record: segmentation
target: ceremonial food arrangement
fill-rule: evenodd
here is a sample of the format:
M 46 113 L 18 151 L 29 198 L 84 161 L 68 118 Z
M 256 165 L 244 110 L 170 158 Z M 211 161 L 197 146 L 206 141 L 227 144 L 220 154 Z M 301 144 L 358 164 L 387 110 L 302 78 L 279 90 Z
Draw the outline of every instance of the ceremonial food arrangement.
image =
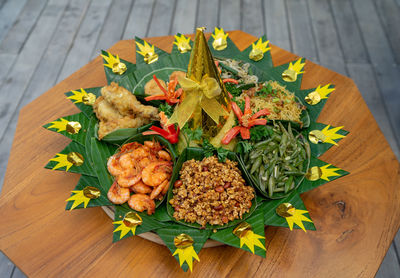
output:
M 279 226 L 291 229 L 316 230 L 300 194 L 349 173 L 317 158 L 348 134 L 342 127 L 334 127 L 327 123 L 317 123 L 318 117 L 328 98 L 335 89 L 332 84 L 322 84 L 313 89 L 300 90 L 306 60 L 302 58 L 279 66 L 273 66 L 269 44 L 264 35 L 243 51 L 239 50 L 222 28 L 216 28 L 207 42 L 203 28 L 198 28 L 194 41 L 180 33 L 175 36 L 172 52 L 168 53 L 139 38 L 132 44 L 132 52 L 136 48 L 136 64 L 119 58 L 118 53 L 102 52 L 107 83 L 103 87 L 76 89 L 66 93 L 66 97 L 80 109 L 81 113 L 62 117 L 43 126 L 71 139 L 72 143 L 49 160 L 45 168 L 82 174 L 81 178 L 67 201 L 67 210 L 100 206 L 114 212 L 113 242 L 146 233 L 156 234 L 170 250 L 184 271 L 193 270 L 193 260 L 200 261 L 199 253 L 206 242 L 210 239 L 266 257 L 264 226 Z

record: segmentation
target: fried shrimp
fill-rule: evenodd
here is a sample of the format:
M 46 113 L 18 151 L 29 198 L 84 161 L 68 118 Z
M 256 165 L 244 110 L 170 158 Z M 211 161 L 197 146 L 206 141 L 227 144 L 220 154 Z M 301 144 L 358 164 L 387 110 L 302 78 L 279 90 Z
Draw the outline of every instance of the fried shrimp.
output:
M 160 196 L 161 193 L 168 191 L 169 184 L 169 180 L 166 179 L 159 185 L 152 190 L 150 196 L 151 199 L 155 199 Z M 166 191 L 165 189 L 166 187 Z
M 113 203 L 116 204 L 122 204 L 128 201 L 130 197 L 130 193 L 129 188 L 124 188 L 119 186 L 116 181 L 114 181 L 107 194 L 108 199 Z
M 130 187 L 133 192 L 138 193 L 147 194 L 152 192 L 153 190 L 152 188 L 145 184 L 141 181 L 139 181 L 139 182 Z
M 154 213 L 155 211 L 155 202 L 149 196 L 145 194 L 137 193 L 138 194 L 133 194 L 130 198 L 128 202 L 128 205 L 133 209 L 137 211 L 142 212 L 147 209 L 147 214 L 150 215 Z
M 142 179 L 144 183 L 150 186 L 155 187 L 159 185 L 165 180 L 169 178 L 172 171 L 172 167 L 170 162 L 161 162 L 157 161 L 159 162 L 153 162 L 143 169 L 142 174 Z

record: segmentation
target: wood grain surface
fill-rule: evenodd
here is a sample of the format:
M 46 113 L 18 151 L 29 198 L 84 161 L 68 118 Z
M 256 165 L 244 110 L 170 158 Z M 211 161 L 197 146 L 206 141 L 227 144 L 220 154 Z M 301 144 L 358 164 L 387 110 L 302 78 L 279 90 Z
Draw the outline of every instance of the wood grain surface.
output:
M 301 88 L 305 89 L 332 82 L 337 89 L 329 98 L 318 121 L 336 126 L 342 125 L 351 133 L 320 158 L 351 173 L 351 174 L 306 193 L 302 197 L 318 230 L 306 232 L 266 226 L 267 259 L 227 246 L 203 249 L 199 255 L 201 262 L 195 262 L 192 276 L 199 277 L 339 277 L 370 277 L 375 274 L 399 226 L 400 212 L 399 207 L 400 181 L 399 164 L 352 80 L 315 64 L 307 61 Z M 79 175 L 64 172 L 47 170 L 43 168 L 47 161 L 68 144 L 69 139 L 44 129 L 42 125 L 60 117 L 79 112 L 63 93 L 72 89 L 101 86 L 106 83 L 101 60 L 97 58 L 22 109 L 12 148 L 2 194 L 0 198 L 0 249 L 29 276 L 50 276 L 65 277 L 80 276 L 135 277 L 186 276 L 167 248 L 138 237 L 112 243 L 113 226 L 108 216 L 99 208 L 71 211 L 65 211 L 65 200 L 78 181 Z M 110 51 L 129 61 L 135 61 L 134 43 L 130 39 L 115 44 Z M 294 60 L 296 56 L 273 45 L 271 50 L 274 64 L 278 65 Z M 241 50 L 246 47 L 256 38 L 240 31 L 234 31 L 229 34 Z M 173 36 L 147 39 L 148 41 L 167 51 L 171 51 Z

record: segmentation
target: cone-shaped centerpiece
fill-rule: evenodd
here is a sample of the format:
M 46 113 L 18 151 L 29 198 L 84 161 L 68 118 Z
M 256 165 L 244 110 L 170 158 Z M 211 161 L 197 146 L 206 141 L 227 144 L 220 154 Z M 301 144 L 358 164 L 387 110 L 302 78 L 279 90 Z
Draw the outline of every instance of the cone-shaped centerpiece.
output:
M 205 28 L 197 28 L 194 46 L 191 54 L 186 77 L 178 78 L 179 83 L 183 90 L 182 102 L 175 108 L 174 112 L 168 123 L 177 123 L 181 129 L 188 123 L 191 129 L 202 128 L 204 137 L 214 137 L 225 123 L 230 111 L 230 100 L 227 92 L 214 61 L 203 32 Z

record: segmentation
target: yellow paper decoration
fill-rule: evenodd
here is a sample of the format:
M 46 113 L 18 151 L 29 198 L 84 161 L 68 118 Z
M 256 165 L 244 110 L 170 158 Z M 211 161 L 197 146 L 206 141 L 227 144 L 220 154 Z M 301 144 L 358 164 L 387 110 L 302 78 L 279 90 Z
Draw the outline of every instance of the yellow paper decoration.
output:
M 87 186 L 82 190 L 78 190 L 70 191 L 75 194 L 66 200 L 67 202 L 72 201 L 73 201 L 73 203 L 70 209 L 71 211 L 82 203 L 84 204 L 84 208 L 86 208 L 90 200 L 98 198 L 100 195 L 100 190 L 96 188 L 91 186 Z
M 54 170 L 61 168 L 65 166 L 67 172 L 73 165 L 73 163 L 68 160 L 68 156 L 65 154 L 57 153 L 55 158 L 50 159 L 49 161 L 54 161 L 58 163 L 51 169 Z
M 155 52 L 154 45 L 150 46 L 145 40 L 143 45 L 142 43 L 136 42 L 137 47 L 138 45 L 139 50 L 137 50 L 137 54 L 138 53 L 144 57 L 144 61 L 148 64 L 150 64 L 156 62 L 158 59 L 158 54 Z
M 301 60 L 303 59 L 300 58 L 293 64 L 291 61 L 288 67 L 282 74 L 282 79 L 287 82 L 295 82 L 297 79 L 297 75 L 300 74 L 304 73 L 304 71 L 302 71 L 305 64 L 306 63 L 301 63 Z
M 315 144 L 320 143 L 318 142 L 329 143 L 335 145 L 339 145 L 334 140 L 343 138 L 346 136 L 336 133 L 344 126 L 329 129 L 331 125 L 328 125 L 321 130 L 316 130 L 310 131 L 309 136 L 310 141 Z
M 249 54 L 249 58 L 252 60 L 257 61 L 261 60 L 264 56 L 264 53 L 271 49 L 268 46 L 269 40 L 262 42 L 262 38 L 259 38 L 255 45 L 253 42 L 252 47 L 252 49 Z
M 106 63 L 106 64 L 103 65 L 105 66 L 112 69 L 112 72 L 116 74 L 122 75 L 127 69 L 126 65 L 120 61 L 119 57 L 118 55 L 114 56 L 109 52 L 107 52 L 107 56 L 102 54 L 100 55 L 105 59 Z
M 121 239 L 127 234 L 128 234 L 131 230 L 133 235 L 135 235 L 136 228 L 137 226 L 142 224 L 142 219 L 137 213 L 131 212 L 127 212 L 129 213 L 126 213 L 123 220 L 113 222 L 113 224 L 118 225 L 118 227 L 112 232 L 114 233 L 120 231 L 120 239 Z
M 322 99 L 327 99 L 329 94 L 335 90 L 335 88 L 329 88 L 331 84 L 328 84 L 322 87 L 320 85 L 314 90 L 316 91 L 311 92 L 305 97 L 305 101 L 310 105 L 315 105 L 319 103 Z
M 58 132 L 65 131 L 66 129 L 66 127 L 69 122 L 70 121 L 63 119 L 65 118 L 61 118 L 57 120 L 50 123 L 52 125 L 47 127 L 47 129 L 53 128 L 58 130 L 56 131 Z
M 225 33 L 223 29 L 223 28 L 218 29 L 216 26 L 215 29 L 214 34 L 210 35 L 212 36 L 214 40 L 212 44 L 213 48 L 218 51 L 221 51 L 227 48 L 227 40 L 228 34 Z
M 258 235 L 254 233 L 250 224 L 246 222 L 242 222 L 233 230 L 233 234 L 238 237 L 239 237 L 240 241 L 240 246 L 242 249 L 243 245 L 245 245 L 249 248 L 252 253 L 254 254 L 254 246 L 257 246 L 264 250 L 266 250 L 265 246 L 261 243 L 259 239 L 265 239 L 265 237 L 263 236 Z
M 173 256 L 178 255 L 180 266 L 182 266 L 185 261 L 186 261 L 189 267 L 190 271 L 192 271 L 193 263 L 193 259 L 200 261 L 199 257 L 198 256 L 193 247 L 193 240 L 189 235 L 185 234 L 180 234 L 174 238 L 174 243 L 177 248 L 175 251 L 172 255 Z
M 81 103 L 81 102 L 87 105 L 93 105 L 96 99 L 96 97 L 95 95 L 91 93 L 88 93 L 83 89 L 81 87 L 80 91 L 76 91 L 72 90 L 71 93 L 74 94 L 66 98 L 69 99 L 73 100 L 73 103 Z
M 342 176 L 340 174 L 335 171 L 338 171 L 342 169 L 338 168 L 335 167 L 329 168 L 332 165 L 331 164 L 327 164 L 321 167 L 317 166 L 310 167 L 305 176 L 308 180 L 313 181 L 315 181 L 321 179 L 328 181 L 330 181 L 330 177 L 338 176 Z
M 174 44 L 176 45 L 180 53 L 185 53 L 191 50 L 190 42 L 190 38 L 185 36 L 181 34 L 180 36 L 176 35 L 174 36 L 175 38 Z
M 305 228 L 303 224 L 303 221 L 312 223 L 312 220 L 311 220 L 302 214 L 308 213 L 308 211 L 304 210 L 296 209 L 292 204 L 288 203 L 281 203 L 276 209 L 276 213 L 281 216 L 285 218 L 289 226 L 290 230 L 293 230 L 293 224 L 295 224 L 299 226 L 304 232 L 306 232 Z

